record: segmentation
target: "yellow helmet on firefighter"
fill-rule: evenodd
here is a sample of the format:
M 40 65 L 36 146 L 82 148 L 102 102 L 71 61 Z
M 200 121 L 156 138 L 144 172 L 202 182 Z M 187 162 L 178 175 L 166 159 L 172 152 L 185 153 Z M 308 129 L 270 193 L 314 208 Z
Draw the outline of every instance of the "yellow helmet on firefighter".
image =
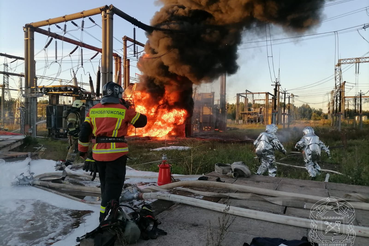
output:
M 81 108 L 84 104 L 81 100 L 77 99 L 73 102 L 72 107 L 75 108 Z

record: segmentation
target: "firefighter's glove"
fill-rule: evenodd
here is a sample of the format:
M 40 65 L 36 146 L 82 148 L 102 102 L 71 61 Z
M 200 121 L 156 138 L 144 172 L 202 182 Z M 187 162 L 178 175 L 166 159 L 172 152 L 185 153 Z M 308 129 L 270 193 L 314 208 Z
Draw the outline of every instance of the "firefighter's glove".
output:
M 78 129 L 74 129 L 74 130 L 68 132 L 69 135 L 75 137 L 77 137 L 78 139 L 79 134 L 79 130 Z
M 77 131 L 73 132 L 73 135 L 77 140 L 79 136 L 79 130 L 75 130 Z
M 96 165 L 95 160 L 88 158 L 87 157 L 84 163 L 83 169 L 84 171 L 94 173 L 92 172 L 97 172 L 97 168 Z
M 136 186 L 130 186 L 132 187 L 125 188 L 121 195 L 120 200 L 120 202 L 128 202 L 133 200 L 137 200 L 139 197 L 140 192 Z
M 90 172 L 90 176 L 91 174 L 92 176 L 91 182 L 92 180 L 93 182 L 96 177 L 96 173 L 98 172 L 97 165 L 95 161 L 96 160 L 94 160 L 90 158 L 86 158 L 85 162 L 84 163 L 83 170 L 87 172 Z

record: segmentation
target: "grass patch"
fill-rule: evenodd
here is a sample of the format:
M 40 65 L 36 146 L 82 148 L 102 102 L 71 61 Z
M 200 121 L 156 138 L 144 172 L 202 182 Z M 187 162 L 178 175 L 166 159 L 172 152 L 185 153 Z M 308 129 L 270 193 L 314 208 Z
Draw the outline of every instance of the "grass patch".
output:
M 194 174 L 200 175 L 212 172 L 216 163 L 232 164 L 234 162 L 243 161 L 249 168 L 252 173 L 256 172 L 259 164 L 255 156 L 252 140 L 256 138 L 260 132 L 264 131 L 265 127 L 244 128 L 244 129 L 232 127 L 227 132 L 210 132 L 207 137 L 195 138 L 197 137 L 162 141 L 138 139 L 129 141 L 129 158 L 127 164 L 137 170 L 158 172 L 163 154 L 167 155 L 168 163 L 172 165 L 172 173 L 189 175 Z M 328 159 L 326 153 L 322 153 L 320 165 L 322 169 L 328 169 L 340 172 L 346 175 L 330 174 L 329 182 L 336 182 L 359 185 L 369 185 L 369 135 L 368 126 L 362 130 L 351 128 L 344 128 L 341 132 L 324 126 L 317 126 L 313 128 L 323 142 L 330 147 L 332 158 Z M 278 137 L 289 153 L 287 157 L 276 151 L 276 161 L 288 164 L 304 166 L 303 156 L 294 149 L 295 144 L 302 136 L 302 129 L 305 125 L 288 129 L 279 129 L 277 133 Z M 42 146 L 46 149 L 40 158 L 56 160 L 65 159 L 67 152 L 67 141 L 48 138 L 37 138 L 36 140 L 27 138 L 22 151 L 33 151 L 35 147 Z M 310 179 L 306 170 L 278 165 L 277 177 L 284 177 L 298 179 Z M 153 149 L 168 146 L 184 146 L 191 148 L 188 150 L 169 150 L 153 151 Z M 326 173 L 322 173 L 316 180 L 324 181 Z
M 28 152 L 32 152 L 36 151 L 40 148 L 39 154 L 39 158 L 53 160 L 57 161 L 60 160 L 65 160 L 68 150 L 68 143 L 67 139 L 40 138 L 36 138 L 26 137 L 23 144 L 21 146 L 14 150 L 15 151 Z M 78 157 L 77 162 L 83 162 L 83 160 Z

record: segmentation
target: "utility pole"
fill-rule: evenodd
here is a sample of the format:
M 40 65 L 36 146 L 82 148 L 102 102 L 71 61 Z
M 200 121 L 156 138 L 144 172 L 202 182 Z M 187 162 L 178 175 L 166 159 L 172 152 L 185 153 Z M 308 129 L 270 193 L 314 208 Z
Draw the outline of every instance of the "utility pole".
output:
M 331 122 L 331 127 L 334 127 L 335 125 L 335 121 L 334 123 L 335 117 L 334 119 L 335 111 L 335 90 L 332 90 L 330 93 L 330 98 L 328 110 L 329 112 L 329 118 Z
M 359 124 L 360 130 L 363 129 L 363 110 L 362 112 L 363 106 L 362 107 L 363 103 L 363 100 L 361 91 L 360 89 L 359 100 L 359 118 L 360 116 Z
M 278 93 L 279 95 L 279 87 L 280 85 L 278 81 L 271 85 L 273 86 L 274 84 L 274 90 L 273 103 L 272 120 L 272 124 L 277 124 L 277 112 L 278 114 L 277 107 L 277 98 L 279 98 Z
M 288 95 L 288 117 L 287 121 L 288 123 L 288 130 L 290 127 L 290 115 L 291 111 L 290 106 L 291 108 L 290 101 L 290 95 Z
M 351 101 L 347 100 L 347 103 L 346 108 L 347 106 L 346 115 L 345 113 L 347 120 L 347 124 L 349 125 L 350 124 L 349 117 L 350 110 L 350 106 L 349 102 Z
M 286 114 L 286 96 L 287 90 L 284 90 L 283 93 L 284 97 L 283 98 L 284 102 L 283 109 L 283 129 L 285 128 Z
M 281 118 L 282 114 L 281 105 L 280 106 L 281 102 L 281 98 L 280 83 L 278 83 L 278 87 L 277 102 L 277 124 L 280 124 L 282 119 Z
M 338 118 L 338 130 L 341 131 L 341 114 L 342 116 L 341 110 L 342 104 L 341 106 L 342 102 L 342 85 L 340 81 L 339 87 L 339 91 L 338 98 L 339 96 L 338 103 L 338 107 L 337 111 L 339 112 L 337 112 Z
M 355 94 L 354 101 L 354 127 L 356 127 L 356 122 L 357 108 L 357 98 Z

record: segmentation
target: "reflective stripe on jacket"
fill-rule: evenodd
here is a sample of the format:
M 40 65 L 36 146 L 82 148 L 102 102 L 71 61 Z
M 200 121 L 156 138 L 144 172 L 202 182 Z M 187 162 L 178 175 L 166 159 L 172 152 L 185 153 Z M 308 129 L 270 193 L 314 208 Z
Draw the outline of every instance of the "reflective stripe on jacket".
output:
M 124 106 L 120 104 L 103 104 L 99 103 L 90 109 L 90 110 L 86 116 L 84 124 L 88 123 L 91 128 L 91 132 L 86 133 L 82 130 L 80 134 L 86 134 L 93 135 L 96 137 L 123 137 L 127 135 L 128 124 L 134 124 L 141 115 L 133 109 L 128 109 Z M 95 143 L 92 148 L 93 158 L 98 161 L 112 161 L 128 153 L 128 145 L 124 142 L 114 142 L 112 143 Z M 88 151 L 89 142 L 85 142 L 79 141 L 79 151 L 84 152 Z M 85 136 L 80 136 L 80 139 L 90 139 Z

